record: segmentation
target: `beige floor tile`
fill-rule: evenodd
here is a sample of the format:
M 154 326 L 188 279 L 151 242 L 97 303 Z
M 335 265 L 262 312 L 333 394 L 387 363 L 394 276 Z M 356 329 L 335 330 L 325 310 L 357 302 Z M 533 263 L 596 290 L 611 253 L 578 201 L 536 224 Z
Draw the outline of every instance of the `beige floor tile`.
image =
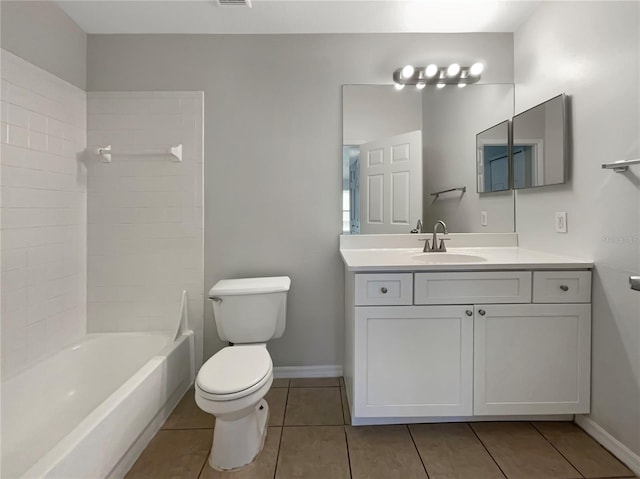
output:
M 343 418 L 345 424 L 351 424 L 351 419 L 349 406 L 348 399 L 346 395 L 346 391 L 344 387 L 340 388 L 341 395 Z
M 194 388 L 188 390 L 164 424 L 161 429 L 191 429 L 206 428 L 210 429 L 214 427 L 215 420 L 214 416 L 203 411 L 198 407 L 195 401 Z
M 336 377 L 332 378 L 298 378 L 290 380 L 290 388 L 315 387 L 339 387 L 339 379 Z
M 349 457 L 351 465 L 352 479 L 427 479 L 427 475 L 412 440 L 406 425 L 392 426 L 372 426 L 350 427 L 346 428 Z
M 170 478 L 193 479 L 197 478 L 208 456 L 212 441 L 212 430 L 200 429 L 192 429 L 190 430 L 162 430 L 158 432 L 125 477 L 129 479 L 159 479 Z
M 504 475 L 473 432 L 467 423 L 452 423 L 450 424 L 418 424 L 409 426 L 414 441 L 429 475 L 430 479 L 503 479 Z
M 276 479 L 346 479 L 350 477 L 348 457 L 344 426 L 318 426 L 314 427 L 283 427 L 282 437 L 276 472 Z
M 290 388 L 288 397 L 284 422 L 285 426 L 296 425 L 340 425 L 344 424 L 340 394 L 340 388 L 332 387 L 326 388 Z
M 282 428 L 278 427 L 269 427 L 267 433 L 263 449 L 256 459 L 250 464 L 235 471 L 227 472 L 221 472 L 213 469 L 206 463 L 198 479 L 273 479 L 275 471 L 281 435 Z
M 580 472 L 587 478 L 594 478 L 624 476 L 632 476 L 633 472 L 625 466 L 575 424 L 571 422 L 537 422 L 533 424 L 573 465 Z
M 269 406 L 269 426 L 283 426 L 285 409 L 287 399 L 288 389 L 282 388 L 271 388 L 265 396 L 265 399 Z
M 580 473 L 571 466 L 531 424 L 518 422 L 508 422 L 492 423 L 471 423 L 472 427 L 502 470 L 509 479 L 566 479 L 581 478 Z
M 277 378 L 279 379 L 274 379 L 271 388 L 288 388 L 289 386 L 289 379 L 281 378 Z

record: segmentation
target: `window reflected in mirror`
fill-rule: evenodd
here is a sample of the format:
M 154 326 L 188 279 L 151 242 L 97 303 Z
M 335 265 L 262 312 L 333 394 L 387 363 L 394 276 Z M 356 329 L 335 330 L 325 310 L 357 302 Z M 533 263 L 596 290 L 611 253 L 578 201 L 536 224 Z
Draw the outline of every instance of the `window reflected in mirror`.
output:
M 509 190 L 509 121 L 506 120 L 477 134 L 476 139 L 477 183 L 477 189 L 478 193 L 485 193 Z

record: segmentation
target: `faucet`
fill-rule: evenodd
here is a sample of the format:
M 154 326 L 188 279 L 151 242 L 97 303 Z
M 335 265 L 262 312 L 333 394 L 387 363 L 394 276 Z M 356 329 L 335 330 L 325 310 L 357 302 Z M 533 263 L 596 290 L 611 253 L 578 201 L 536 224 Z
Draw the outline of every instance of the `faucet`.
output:
M 447 252 L 446 247 L 444 241 L 450 238 L 442 238 L 441 237 L 439 247 L 437 241 L 437 232 L 438 226 L 442 225 L 443 229 L 443 234 L 448 234 L 447 228 L 445 223 L 441 219 L 435 223 L 433 229 L 432 242 L 430 246 L 429 239 L 426 239 L 424 248 L 422 252 Z
M 421 219 L 418 219 L 417 223 L 415 228 L 410 231 L 410 233 L 414 234 L 415 233 L 422 233 L 423 231 L 423 224 Z

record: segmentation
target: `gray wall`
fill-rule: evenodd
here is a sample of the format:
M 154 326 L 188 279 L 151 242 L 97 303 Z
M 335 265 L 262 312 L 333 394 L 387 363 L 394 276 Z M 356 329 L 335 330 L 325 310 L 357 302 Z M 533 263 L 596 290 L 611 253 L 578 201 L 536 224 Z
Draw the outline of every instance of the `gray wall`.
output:
M 400 91 L 389 85 L 345 85 L 342 90 L 342 99 L 343 145 L 358 145 L 388 137 L 422 129 L 422 94 L 420 90 L 408 87 Z
M 593 291 L 592 346 L 592 420 L 634 452 L 640 455 L 640 294 L 629 289 L 627 276 L 640 273 L 640 167 L 634 166 L 624 175 L 601 169 L 599 164 L 640 157 L 640 73 L 639 2 L 546 2 L 515 34 L 516 112 L 520 112 L 561 93 L 566 93 L 570 100 L 572 148 L 571 180 L 565 185 L 517 191 L 517 230 L 522 247 L 594 259 L 595 264 Z M 554 230 L 555 211 L 567 211 L 568 234 L 557 234 Z M 624 72 L 611 81 L 611 72 Z
M 87 35 L 53 1 L 0 1 L 1 35 L 0 43 L 2 48 L 82 89 L 86 89 L 86 69 Z
M 484 85 L 472 84 L 461 90 L 457 88 L 445 88 L 441 90 L 423 90 L 423 147 L 425 204 L 423 210 L 425 229 L 430 232 L 433 225 L 440 219 L 446 222 L 449 232 L 514 232 L 514 204 L 512 191 L 477 194 L 476 146 L 476 134 L 500 122 L 510 119 L 513 113 L 514 89 L 512 84 L 494 85 Z M 455 192 L 447 193 L 435 199 L 431 193 L 464 186 L 468 189 L 465 193 Z M 480 212 L 487 211 L 487 226 L 481 226 Z
M 343 364 L 343 268 L 338 252 L 338 236 L 341 230 L 341 151 L 342 129 L 341 84 L 390 83 L 393 69 L 405 64 L 447 63 L 456 60 L 465 65 L 480 60 L 486 64 L 483 82 L 513 82 L 513 46 L 511 34 L 444 34 L 362 35 L 165 35 L 90 35 L 88 43 L 88 90 L 204 90 L 205 98 L 204 220 L 205 224 L 205 288 L 220 279 L 246 276 L 286 274 L 293 278 L 285 336 L 268 344 L 276 366 Z M 205 358 L 219 347 L 212 321 L 211 308 L 206 304 Z

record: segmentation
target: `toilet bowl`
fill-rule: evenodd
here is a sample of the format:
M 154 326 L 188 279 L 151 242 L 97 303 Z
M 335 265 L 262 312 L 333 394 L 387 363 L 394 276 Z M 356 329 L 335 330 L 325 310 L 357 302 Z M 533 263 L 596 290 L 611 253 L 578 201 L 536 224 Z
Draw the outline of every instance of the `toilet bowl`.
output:
M 222 349 L 205 362 L 197 374 L 195 385 L 195 399 L 198 406 L 204 411 L 216 417 L 212 447 L 208 462 L 212 468 L 222 471 L 235 470 L 252 462 L 262 450 L 267 431 L 269 408 L 264 398 L 273 381 L 273 363 L 265 345 L 267 340 L 281 336 L 284 330 L 286 310 L 286 297 L 291 282 L 288 277 L 221 280 L 210 290 L 209 297 L 213 302 L 215 319 L 219 337 L 236 344 Z
M 214 415 L 216 419 L 212 449 L 209 458 L 209 464 L 212 468 L 223 471 L 236 469 L 252 462 L 262 449 L 266 435 L 269 413 L 269 409 L 264 397 L 269 390 L 273 380 L 272 362 L 265 344 L 250 344 L 223 348 L 206 362 L 200 370 L 195 383 L 195 399 L 198 406 L 204 411 Z

